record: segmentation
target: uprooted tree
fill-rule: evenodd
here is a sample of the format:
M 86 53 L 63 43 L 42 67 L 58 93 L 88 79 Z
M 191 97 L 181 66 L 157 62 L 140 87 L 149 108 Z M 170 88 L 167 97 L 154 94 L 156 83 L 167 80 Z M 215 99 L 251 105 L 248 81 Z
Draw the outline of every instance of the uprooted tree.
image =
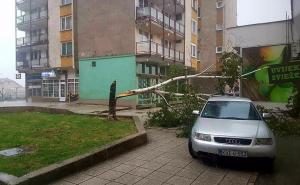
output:
M 222 65 L 222 72 L 220 76 L 204 75 L 209 70 L 216 65 L 215 63 L 209 66 L 209 67 L 197 74 L 190 75 L 184 74 L 186 75 L 180 75 L 176 76 L 176 72 L 173 74 L 171 74 L 169 79 L 163 82 L 150 87 L 143 88 L 130 90 L 122 93 L 116 96 L 116 100 L 126 97 L 139 95 L 140 94 L 152 93 L 156 94 L 160 96 L 164 102 L 167 107 L 172 107 L 167 100 L 165 96 L 167 95 L 178 96 L 176 97 L 195 96 L 200 100 L 205 101 L 209 95 L 204 94 L 200 93 L 196 94 L 194 91 L 180 93 L 172 91 L 165 91 L 160 89 L 172 83 L 179 81 L 187 81 L 192 78 L 213 78 L 220 79 L 220 84 L 222 89 L 224 89 L 225 84 L 228 84 L 232 89 L 235 82 L 240 78 L 256 72 L 254 71 L 244 75 L 241 75 L 240 67 L 242 59 L 239 55 L 233 52 L 224 52 L 221 57 L 220 61 Z M 110 108 L 110 110 L 116 110 L 116 108 Z M 116 114 L 112 112 L 112 117 Z M 191 87 L 185 87 L 189 89 Z M 171 89 L 165 88 L 169 90 Z M 116 104 L 113 105 L 116 106 Z

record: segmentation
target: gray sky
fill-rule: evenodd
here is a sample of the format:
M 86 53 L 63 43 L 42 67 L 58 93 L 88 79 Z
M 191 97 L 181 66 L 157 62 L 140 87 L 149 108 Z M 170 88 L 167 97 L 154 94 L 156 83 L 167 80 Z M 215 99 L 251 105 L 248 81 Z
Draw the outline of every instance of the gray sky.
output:
M 261 23 L 277 21 L 286 20 L 286 12 L 291 19 L 291 0 L 238 0 L 237 13 L 238 20 L 237 24 L 240 26 L 245 25 Z
M 17 72 L 15 70 L 15 52 L 16 54 L 15 47 L 15 1 L 13 0 L 2 0 L 2 4 L 3 3 L 0 7 L 0 23 L 1 27 L 0 36 L 0 78 L 9 78 L 13 80 L 15 80 L 15 76 Z M 24 80 L 17 80 L 19 81 L 16 81 L 22 85 L 24 85 Z
M 0 6 L 0 23 L 1 27 L 0 36 L 0 78 L 9 78 L 15 80 L 15 74 L 17 73 L 15 70 L 15 20 L 15 0 L 2 0 L 2 6 Z M 281 20 L 285 20 L 287 10 L 290 13 L 291 8 L 290 5 L 290 0 L 238 0 L 238 25 L 243 25 Z M 24 85 L 24 80 L 17 80 L 20 84 Z M 24 76 L 21 77 L 24 78 Z

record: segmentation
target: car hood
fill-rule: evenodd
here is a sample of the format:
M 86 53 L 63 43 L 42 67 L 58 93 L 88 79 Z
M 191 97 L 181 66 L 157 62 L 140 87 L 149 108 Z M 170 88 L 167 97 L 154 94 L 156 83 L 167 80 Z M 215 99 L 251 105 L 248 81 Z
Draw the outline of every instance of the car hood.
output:
M 195 125 L 193 130 L 200 133 L 209 134 L 217 136 L 225 136 L 238 137 L 242 137 L 251 138 L 256 137 L 260 124 L 263 124 L 263 121 L 257 120 L 238 120 L 218 119 L 202 118 L 198 118 Z

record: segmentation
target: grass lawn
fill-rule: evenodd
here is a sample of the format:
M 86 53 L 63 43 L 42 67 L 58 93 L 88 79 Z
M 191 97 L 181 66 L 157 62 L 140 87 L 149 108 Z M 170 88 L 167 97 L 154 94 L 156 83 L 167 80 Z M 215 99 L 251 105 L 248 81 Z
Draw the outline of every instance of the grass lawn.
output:
M 33 112 L 25 112 L 23 113 L 0 113 L 0 150 L 10 149 L 16 147 L 21 147 L 26 149 L 27 153 L 19 156 L 10 158 L 0 157 L 0 172 L 3 172 L 17 176 L 21 176 L 30 172 L 41 168 L 93 150 L 119 139 L 137 132 L 134 122 L 126 119 L 115 122 L 108 121 L 102 118 L 78 115 L 71 115 L 53 114 Z

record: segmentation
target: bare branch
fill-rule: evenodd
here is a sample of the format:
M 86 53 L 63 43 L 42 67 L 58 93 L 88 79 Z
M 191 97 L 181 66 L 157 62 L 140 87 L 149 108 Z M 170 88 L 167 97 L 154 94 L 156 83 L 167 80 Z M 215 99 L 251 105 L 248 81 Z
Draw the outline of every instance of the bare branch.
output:
M 215 65 L 215 63 L 213 64 L 203 71 L 201 73 L 193 75 L 183 76 L 175 77 L 163 82 L 150 87 L 140 89 L 130 90 L 124 93 L 119 94 L 117 97 L 118 98 L 126 97 L 128 96 L 132 96 L 134 95 L 153 92 L 154 90 L 159 89 L 159 88 L 164 86 L 174 81 L 181 80 L 186 80 L 188 79 L 197 77 L 201 75 L 206 72 Z

